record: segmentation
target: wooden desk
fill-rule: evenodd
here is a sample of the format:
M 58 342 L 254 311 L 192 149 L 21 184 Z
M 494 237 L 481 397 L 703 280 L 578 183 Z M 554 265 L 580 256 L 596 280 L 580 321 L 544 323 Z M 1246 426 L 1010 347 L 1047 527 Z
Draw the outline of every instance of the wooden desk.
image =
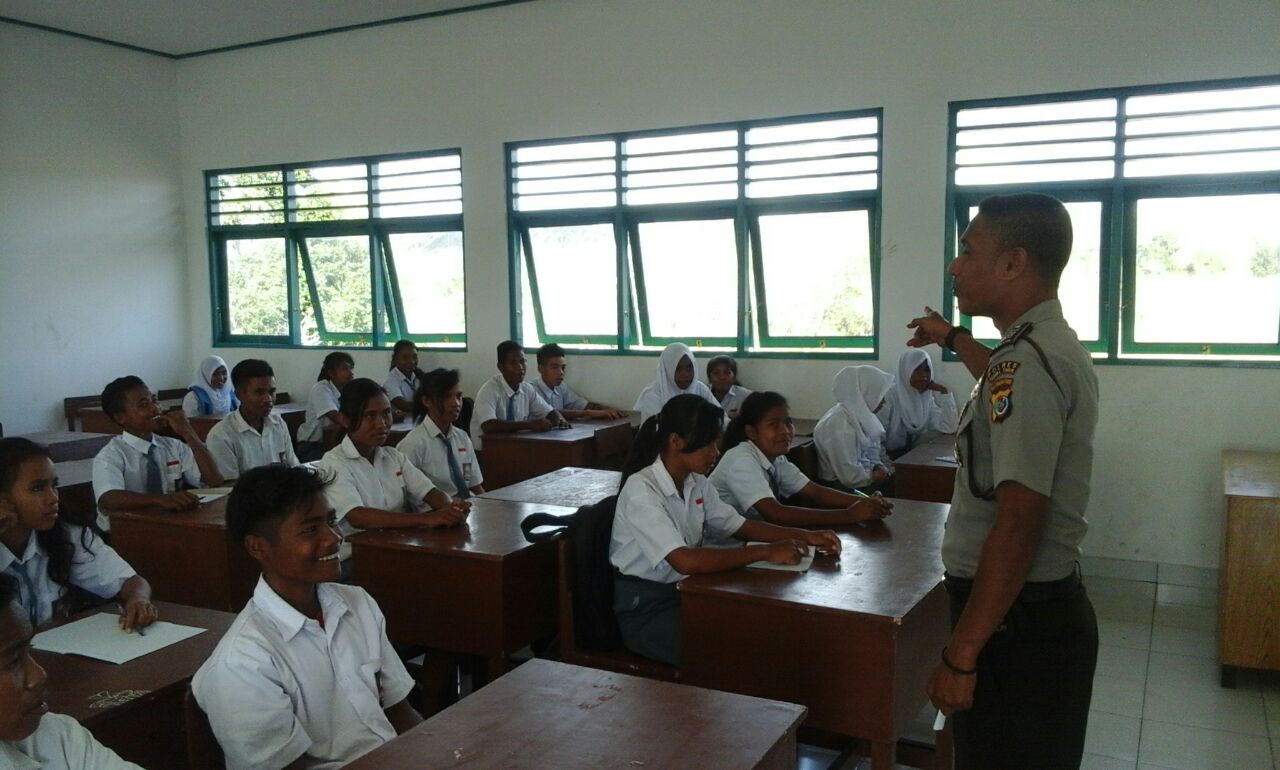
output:
M 607 768 L 669 770 L 791 770 L 796 764 L 796 730 L 805 713 L 804 707 L 535 659 L 347 766 L 349 770 L 391 770 L 466 766 L 475 770 L 601 770 Z
M 74 523 L 83 525 L 96 519 L 96 500 L 93 493 L 92 482 L 93 459 L 79 459 L 55 463 L 55 472 L 58 478 L 59 508 L 61 514 Z
M 927 702 L 925 686 L 950 632 L 940 550 L 947 505 L 897 500 L 893 516 L 881 523 L 839 528 L 844 551 L 839 561 L 820 556 L 806 574 L 751 569 L 685 578 L 679 585 L 682 599 L 682 680 L 691 684 L 802 704 L 810 708 L 807 725 L 871 742 L 873 769 L 891 768 L 897 738 Z
M 386 443 L 387 446 L 397 446 L 412 430 L 416 425 L 412 417 L 405 417 L 392 425 Z
M 1226 450 L 1222 454 L 1226 506 L 1220 591 L 1218 661 L 1222 667 L 1222 686 L 1235 687 L 1236 668 L 1280 670 L 1280 618 L 1275 610 L 1280 604 L 1280 452 L 1266 452 Z
M 97 738 L 126 759 L 148 768 L 185 768 L 185 726 L 182 705 L 184 693 L 197 668 L 207 659 L 235 618 L 232 614 L 156 601 L 161 620 L 208 629 L 206 632 L 142 657 L 119 665 L 93 659 L 36 650 L 31 653 L 48 673 L 49 703 L 52 711 L 70 715 L 86 726 Z M 97 608 L 78 615 L 75 619 L 103 611 Z
M 551 635 L 557 627 L 556 551 L 553 542 L 528 543 L 518 525 L 528 514 L 542 510 L 559 516 L 573 513 L 575 509 L 473 497 L 473 507 L 465 526 L 443 529 L 370 530 L 351 536 L 354 583 L 366 588 L 377 601 L 387 619 L 387 631 L 391 640 L 451 652 L 486 657 L 490 680 L 505 672 L 507 657 L 537 639 Z
M 227 535 L 225 521 L 226 496 L 189 511 L 174 512 L 155 509 L 110 512 L 112 545 L 135 570 L 149 581 L 156 598 L 197 607 L 227 611 L 239 611 L 251 596 L 260 572 L 257 565 L 239 544 L 232 544 Z
M 77 412 L 81 432 L 117 435 L 123 433 L 123 428 L 106 413 L 101 405 L 81 407 Z M 166 412 L 176 408 L 181 408 L 182 399 L 161 400 L 159 404 L 162 412 Z M 165 435 L 169 435 L 163 431 L 158 431 Z
M 53 462 L 58 463 L 66 461 L 91 459 L 113 438 L 111 433 L 88 433 L 76 431 L 46 431 L 23 434 L 17 437 L 25 438 L 46 447 Z
M 538 433 L 484 434 L 480 458 L 486 486 L 503 487 L 565 467 L 575 467 L 620 470 L 625 461 L 634 437 L 629 417 L 609 420 L 570 421 L 571 428 Z
M 900 498 L 950 504 L 958 465 L 954 463 L 936 459 L 940 457 L 954 458 L 955 435 L 942 435 L 921 443 L 895 461 L 894 496 Z
M 482 496 L 489 499 L 538 504 L 548 504 L 575 508 L 596 503 L 611 495 L 617 494 L 621 477 L 621 471 L 567 467 L 498 489 L 488 491 Z

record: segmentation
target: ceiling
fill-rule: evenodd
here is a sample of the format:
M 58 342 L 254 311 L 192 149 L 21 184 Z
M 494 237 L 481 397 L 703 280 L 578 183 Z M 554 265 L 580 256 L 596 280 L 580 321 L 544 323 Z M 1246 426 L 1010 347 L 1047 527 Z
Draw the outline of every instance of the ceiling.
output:
M 521 0 L 299 0 L 0 0 L 0 17 L 149 50 L 171 56 L 189 55 L 221 48 L 408 17 L 507 4 Z

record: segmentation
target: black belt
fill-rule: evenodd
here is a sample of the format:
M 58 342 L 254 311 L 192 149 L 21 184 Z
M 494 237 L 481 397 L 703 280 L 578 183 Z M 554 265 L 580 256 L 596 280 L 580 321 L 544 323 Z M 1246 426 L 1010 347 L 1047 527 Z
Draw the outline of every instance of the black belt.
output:
M 622 573 L 615 565 L 613 572 L 614 580 L 628 582 L 651 583 L 659 582 L 635 576 Z
M 1014 602 L 1034 603 L 1052 600 L 1072 594 L 1082 582 L 1079 566 L 1077 562 L 1071 574 L 1059 580 L 1039 582 L 1025 582 Z M 974 580 L 945 574 L 944 583 L 948 593 L 965 597 L 972 591 Z

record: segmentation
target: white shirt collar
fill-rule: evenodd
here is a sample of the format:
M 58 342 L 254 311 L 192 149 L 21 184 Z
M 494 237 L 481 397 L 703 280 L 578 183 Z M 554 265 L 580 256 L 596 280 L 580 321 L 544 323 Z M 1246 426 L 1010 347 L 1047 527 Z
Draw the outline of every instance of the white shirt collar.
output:
M 659 456 L 650 467 L 653 476 L 662 494 L 669 497 L 681 497 L 678 493 L 673 479 Z M 691 473 L 685 477 L 683 485 L 684 491 L 687 492 L 693 484 L 693 474 Z M 688 497 L 687 493 L 684 497 Z
M 25 564 L 38 555 L 44 555 L 44 550 L 36 538 L 36 533 L 33 531 L 29 533 L 28 539 L 21 555 L 16 556 L 6 547 L 0 547 L 0 572 L 8 569 L 13 563 Z
M 340 454 L 347 459 L 364 459 L 359 451 L 350 440 L 349 436 L 345 436 L 338 446 Z M 375 450 L 375 457 L 376 459 L 377 450 Z
M 121 435 L 123 442 L 130 447 L 145 455 L 149 453 L 151 446 L 155 444 L 154 433 L 151 440 L 145 440 L 125 430 Z
M 773 464 L 754 442 L 749 439 L 744 439 L 742 444 L 748 446 L 758 463 L 766 470 L 772 468 Z
M 15 770 L 39 770 L 41 766 L 39 762 L 26 754 L 11 742 L 5 741 L 0 743 L 0 760 L 4 760 L 0 765 Z
M 308 622 L 319 627 L 319 623 L 301 613 L 281 597 L 269 586 L 264 577 L 260 577 L 253 598 L 255 606 L 278 627 L 286 641 L 290 640 L 306 626 Z M 331 633 L 338 621 L 349 609 L 343 598 L 326 583 L 317 585 L 317 595 L 321 608 L 325 631 Z
M 500 373 L 494 377 L 503 394 L 508 398 L 517 393 L 519 389 L 519 385 L 514 389 L 509 386 L 503 375 Z
M 443 435 L 448 438 L 454 426 L 451 425 L 448 431 L 442 431 L 430 416 L 425 416 L 421 423 L 428 437 L 433 438 Z
M 259 433 L 247 422 L 241 414 L 238 408 L 232 412 L 227 419 L 232 421 L 231 426 L 235 431 L 240 433 L 247 432 Z M 264 431 L 269 417 L 264 419 Z

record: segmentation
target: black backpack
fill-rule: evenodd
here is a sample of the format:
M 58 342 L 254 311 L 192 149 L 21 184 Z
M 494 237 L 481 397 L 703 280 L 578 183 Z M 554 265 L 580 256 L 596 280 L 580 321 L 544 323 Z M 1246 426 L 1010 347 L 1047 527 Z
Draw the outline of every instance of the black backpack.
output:
M 576 646 L 591 651 L 612 651 L 622 646 L 620 631 L 613 610 L 613 590 L 614 568 L 608 557 L 617 498 L 615 494 L 595 504 L 581 507 L 573 515 L 559 516 L 547 513 L 533 513 L 521 522 L 522 531 L 529 542 L 540 542 L 565 537 L 573 544 L 573 595 L 574 631 Z M 548 528 L 540 533 L 532 530 Z

